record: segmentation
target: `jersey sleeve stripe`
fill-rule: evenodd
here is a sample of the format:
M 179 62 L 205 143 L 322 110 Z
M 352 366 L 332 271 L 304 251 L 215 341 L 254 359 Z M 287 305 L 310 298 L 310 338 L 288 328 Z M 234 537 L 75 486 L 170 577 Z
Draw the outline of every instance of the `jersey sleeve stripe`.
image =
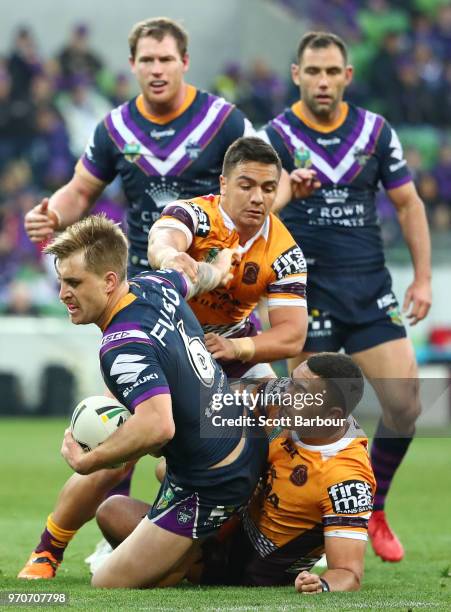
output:
M 103 182 L 109 182 L 110 179 L 104 176 L 100 170 L 90 161 L 85 153 L 79 160 L 87 171 L 91 174 L 96 178 Z
M 297 298 L 290 296 L 291 297 L 279 298 L 268 298 L 268 308 L 281 307 L 286 307 L 284 306 L 293 307 L 302 307 L 307 308 L 307 301 L 301 298 Z
M 323 523 L 324 527 L 333 526 L 346 526 L 366 529 L 368 525 L 368 519 L 361 517 L 339 516 L 328 516 L 323 518 Z
M 152 340 L 148 339 L 143 339 L 134 337 L 130 337 L 126 339 L 120 339 L 113 341 L 108 342 L 102 346 L 99 353 L 101 357 L 111 349 L 120 347 L 130 343 L 134 343 L 145 344 L 155 346 L 155 344 Z
M 412 181 L 412 177 L 409 175 L 407 176 L 401 177 L 395 180 L 388 182 L 384 183 L 384 188 L 388 190 L 397 188 Z
M 131 406 L 133 409 L 138 405 L 148 399 L 157 395 L 166 394 L 170 395 L 170 390 L 168 386 L 159 386 L 148 390 L 134 399 L 131 403 Z
M 347 531 L 333 530 L 335 531 L 324 530 L 324 537 L 336 537 L 366 541 L 367 541 L 368 537 L 366 533 Z
M 285 284 L 281 286 L 276 283 L 271 283 L 267 288 L 267 295 L 270 296 L 274 294 L 284 295 L 282 294 L 294 295 L 300 297 L 305 298 L 306 292 L 306 287 L 305 283 L 296 283 L 294 282 L 289 284 Z

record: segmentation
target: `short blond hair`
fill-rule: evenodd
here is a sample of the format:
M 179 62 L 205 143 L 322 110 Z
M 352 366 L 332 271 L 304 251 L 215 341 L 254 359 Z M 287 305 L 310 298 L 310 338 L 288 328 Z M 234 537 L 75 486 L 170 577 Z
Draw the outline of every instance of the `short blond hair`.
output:
M 86 269 L 98 275 L 111 271 L 116 272 L 120 281 L 124 281 L 126 277 L 128 250 L 128 244 L 125 235 L 118 225 L 103 215 L 93 215 L 79 221 L 68 227 L 48 245 L 44 248 L 44 252 L 55 256 L 57 261 L 61 261 L 78 252 L 83 252 Z
M 138 42 L 141 38 L 152 37 L 161 42 L 165 36 L 171 36 L 175 39 L 181 58 L 185 56 L 187 52 L 188 42 L 188 35 L 182 26 L 172 19 L 165 17 L 158 17 L 141 21 L 135 24 L 130 33 L 128 39 L 131 59 L 134 59 Z

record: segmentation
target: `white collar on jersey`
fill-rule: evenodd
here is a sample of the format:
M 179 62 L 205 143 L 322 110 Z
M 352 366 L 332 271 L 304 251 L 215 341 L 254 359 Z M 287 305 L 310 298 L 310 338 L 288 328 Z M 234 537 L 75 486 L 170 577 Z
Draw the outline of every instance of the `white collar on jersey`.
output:
M 344 436 L 338 440 L 330 444 L 322 445 L 310 445 L 305 443 L 300 440 L 296 432 L 292 431 L 292 438 L 296 445 L 307 450 L 320 452 L 323 458 L 329 458 L 335 456 L 340 451 L 347 447 L 355 438 L 359 438 L 366 437 L 363 431 L 352 416 L 348 416 L 348 420 L 349 426 Z
M 246 253 L 251 247 L 256 240 L 261 236 L 267 241 L 268 240 L 270 225 L 270 216 L 269 214 L 264 223 L 258 232 L 246 242 L 243 246 L 239 246 L 238 249 L 239 253 Z M 225 227 L 231 231 L 237 229 L 233 221 L 219 203 L 219 209 L 223 219 Z

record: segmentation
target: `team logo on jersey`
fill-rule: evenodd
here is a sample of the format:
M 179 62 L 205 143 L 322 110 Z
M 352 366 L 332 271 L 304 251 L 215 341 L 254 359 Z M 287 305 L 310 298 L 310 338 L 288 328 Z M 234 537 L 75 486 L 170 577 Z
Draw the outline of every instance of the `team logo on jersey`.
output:
M 312 166 L 312 163 L 310 151 L 302 146 L 294 150 L 294 164 L 296 168 L 308 168 Z
M 349 196 L 349 192 L 347 188 L 334 188 L 330 189 L 322 189 L 321 191 L 327 204 L 329 205 L 342 204 L 346 203 Z
M 365 166 L 369 159 L 370 159 L 371 155 L 367 153 L 364 149 L 360 149 L 356 148 L 353 153 L 354 153 L 354 158 L 357 163 L 362 167 Z
M 275 273 L 278 281 L 292 274 L 301 273 L 306 272 L 306 263 L 301 249 L 297 245 L 290 248 L 283 253 L 275 260 L 271 266 Z
M 243 273 L 242 281 L 244 284 L 251 285 L 256 284 L 259 271 L 259 265 L 254 262 L 246 262 Z
M 138 160 L 141 156 L 140 149 L 141 151 L 141 144 L 134 142 L 126 143 L 122 151 L 124 157 L 128 162 L 132 163 Z
M 335 484 L 328 488 L 328 494 L 334 510 L 335 514 L 356 514 L 371 511 L 373 506 L 373 500 L 371 487 L 367 482 L 356 480 L 348 480 Z
M 187 154 L 189 158 L 193 160 L 198 158 L 201 152 L 201 147 L 197 142 L 190 140 L 186 143 L 185 148 L 186 154 Z
M 193 508 L 190 508 L 186 506 L 181 506 L 178 510 L 176 515 L 176 519 L 179 525 L 186 525 L 191 522 L 193 521 L 195 515 L 194 510 Z
M 403 326 L 403 323 L 401 313 L 398 306 L 391 306 L 386 310 L 386 314 L 390 317 L 392 323 L 398 326 Z
M 201 237 L 206 237 L 210 231 L 211 227 L 209 217 L 207 213 L 199 206 L 192 202 L 188 202 L 193 209 L 195 213 L 198 218 L 198 224 L 196 234 Z
M 306 465 L 301 464 L 295 467 L 290 475 L 290 480 L 294 485 L 299 486 L 303 486 L 307 482 L 308 474 L 308 469 Z

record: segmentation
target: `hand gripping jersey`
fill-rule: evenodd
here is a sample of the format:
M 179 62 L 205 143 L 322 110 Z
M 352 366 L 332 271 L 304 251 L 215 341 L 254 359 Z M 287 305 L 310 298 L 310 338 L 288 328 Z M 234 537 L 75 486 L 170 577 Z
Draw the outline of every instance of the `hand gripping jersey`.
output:
M 242 435 L 242 427 L 212 428 L 211 421 L 214 411 L 211 405 L 215 395 L 225 393 L 229 389 L 226 376 L 220 367 L 211 357 L 203 343 L 203 331 L 183 297 L 186 293 L 186 287 L 182 276 L 174 271 L 158 271 L 141 274 L 130 281 L 130 292 L 119 302 L 104 329 L 100 353 L 101 370 L 106 384 L 115 397 L 133 412 L 136 406 L 145 400 L 160 394 L 170 394 L 175 425 L 175 436 L 163 449 L 169 471 L 191 486 L 200 485 L 204 482 L 206 468 L 220 461 L 234 449 Z M 240 416 L 242 409 L 237 405 L 223 407 L 221 416 L 235 418 Z
M 310 570 L 324 551 L 324 537 L 335 537 L 367 540 L 367 523 L 372 510 L 375 481 L 367 451 L 367 441 L 351 416 L 350 426 L 345 437 L 331 444 L 321 446 L 307 445 L 299 441 L 296 436 L 275 438 L 270 444 L 266 481 L 260 492 L 254 499 L 243 520 L 243 527 L 249 541 L 250 553 L 244 567 L 244 583 L 255 585 L 274 585 L 291 584 L 298 573 L 303 570 Z
M 117 175 L 121 177 L 125 194 L 129 205 L 127 215 L 128 234 L 130 242 L 130 263 L 148 268 L 147 255 L 147 241 L 149 229 L 167 203 L 179 198 L 188 198 L 219 190 L 218 179 L 226 149 L 238 137 L 252 133 L 252 126 L 240 111 L 223 99 L 188 86 L 185 102 L 177 112 L 163 117 L 155 117 L 148 114 L 144 107 L 142 95 L 114 109 L 97 127 L 80 162 L 92 175 L 104 182 L 111 182 Z
M 306 264 L 302 252 L 286 228 L 274 215 L 270 214 L 259 232 L 244 245 L 239 246 L 239 236 L 231 219 L 220 205 L 220 196 L 204 196 L 188 202 L 175 202 L 167 206 L 156 226 L 180 229 L 185 233 L 189 242 L 188 254 L 198 261 L 212 261 L 220 248 L 238 248 L 241 254 L 241 261 L 234 271 L 234 277 L 227 287 L 219 288 L 191 299 L 189 303 L 205 331 L 211 331 L 228 336 L 239 334 L 247 325 L 247 318 L 255 307 L 262 296 L 268 298 L 268 308 L 284 306 L 298 306 L 305 307 Z
M 384 267 L 384 258 L 380 231 L 375 204 L 375 197 L 380 181 L 386 190 L 396 188 L 412 180 L 406 163 L 398 136 L 384 118 L 367 110 L 343 103 L 340 117 L 335 126 L 326 131 L 308 121 L 302 111 L 302 102 L 298 102 L 267 124 L 261 135 L 274 146 L 281 158 L 283 166 L 288 172 L 301 167 L 314 169 L 323 186 L 306 199 L 293 201 L 282 211 L 281 217 L 296 240 L 302 245 L 308 264 L 315 270 L 368 270 Z

